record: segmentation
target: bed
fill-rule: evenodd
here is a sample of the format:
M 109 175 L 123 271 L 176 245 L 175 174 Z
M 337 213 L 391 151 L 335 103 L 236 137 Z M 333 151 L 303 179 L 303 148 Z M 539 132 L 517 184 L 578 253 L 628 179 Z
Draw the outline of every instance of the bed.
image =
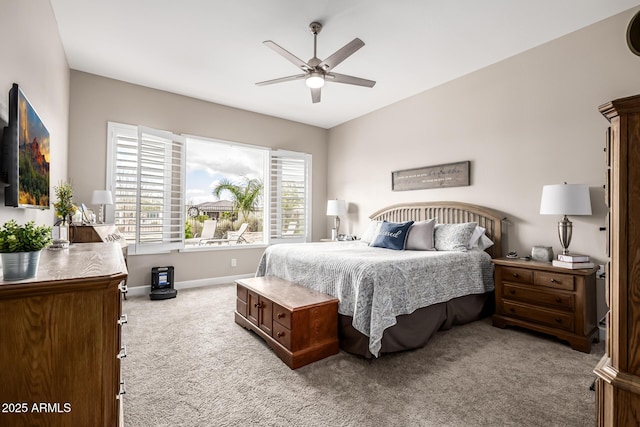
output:
M 334 296 L 339 299 L 339 329 L 340 347 L 345 351 L 367 357 L 378 357 L 382 354 L 423 347 L 435 332 L 482 318 L 493 311 L 493 267 L 491 259 L 502 254 L 502 214 L 487 208 L 458 202 L 428 202 L 389 206 L 370 215 L 371 221 L 400 223 L 437 218 L 437 224 L 461 224 L 476 223 L 494 244 L 485 250 L 478 248 L 465 251 L 449 251 L 395 250 L 373 247 L 362 241 L 273 245 L 264 252 L 256 276 L 275 276 Z

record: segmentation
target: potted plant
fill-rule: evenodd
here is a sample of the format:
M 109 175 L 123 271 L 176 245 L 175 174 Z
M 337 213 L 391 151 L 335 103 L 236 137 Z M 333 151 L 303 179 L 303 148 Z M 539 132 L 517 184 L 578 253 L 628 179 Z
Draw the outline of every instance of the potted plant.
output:
M 43 226 L 36 226 L 34 222 L 30 221 L 23 225 L 19 225 L 16 221 L 12 219 L 5 223 L 0 228 L 0 251 L 4 280 L 17 280 L 35 277 L 37 271 L 41 250 L 49 244 L 51 240 L 51 227 Z
M 59 185 L 53 187 L 57 200 L 57 201 L 53 203 L 56 215 L 60 219 L 54 226 L 54 234 L 56 239 L 64 240 L 68 240 L 68 226 L 71 222 L 71 219 L 77 208 L 72 202 L 73 194 L 73 189 L 71 183 L 65 182 L 60 182 Z

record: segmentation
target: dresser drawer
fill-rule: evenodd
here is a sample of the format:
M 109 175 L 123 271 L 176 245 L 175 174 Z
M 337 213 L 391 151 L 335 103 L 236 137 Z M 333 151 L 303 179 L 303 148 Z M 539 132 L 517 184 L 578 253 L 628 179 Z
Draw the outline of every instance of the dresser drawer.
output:
M 557 273 L 550 272 L 534 271 L 534 283 L 537 285 L 549 287 L 571 291 L 573 291 L 575 287 L 574 282 L 574 276 L 572 275 Z
M 273 338 L 281 344 L 287 349 L 291 350 L 291 330 L 290 330 L 275 321 L 273 324 Z
M 279 305 L 274 303 L 273 310 L 273 320 L 279 323 L 287 329 L 291 329 L 291 312 Z
M 520 286 L 513 284 L 503 284 L 503 298 L 508 299 L 522 301 L 528 303 L 538 305 L 538 304 L 556 308 L 564 309 L 570 311 L 574 311 L 574 295 L 571 293 L 564 293 L 539 290 L 540 289 L 533 286 Z
M 524 283 L 533 283 L 533 271 L 521 268 L 507 267 L 500 267 L 501 275 L 501 279 L 504 281 Z
M 574 326 L 573 315 L 570 313 L 565 313 L 539 307 L 531 306 L 510 301 L 503 301 L 504 313 L 509 316 L 520 318 L 524 320 L 550 326 L 557 329 L 561 329 L 569 331 L 573 331 Z

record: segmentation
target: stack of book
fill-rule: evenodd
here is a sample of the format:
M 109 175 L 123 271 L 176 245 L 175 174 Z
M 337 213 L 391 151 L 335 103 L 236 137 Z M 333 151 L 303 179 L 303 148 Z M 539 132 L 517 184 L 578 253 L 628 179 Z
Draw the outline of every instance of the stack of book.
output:
M 558 254 L 557 259 L 552 262 L 552 266 L 573 269 L 585 269 L 594 267 L 594 263 L 590 262 L 590 258 L 588 255 L 568 254 Z

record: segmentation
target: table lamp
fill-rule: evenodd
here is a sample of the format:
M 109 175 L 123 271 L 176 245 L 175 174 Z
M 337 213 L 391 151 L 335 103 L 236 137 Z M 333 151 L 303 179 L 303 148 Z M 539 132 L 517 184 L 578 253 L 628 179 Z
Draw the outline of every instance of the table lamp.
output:
M 569 254 L 568 248 L 572 237 L 572 224 L 567 215 L 592 215 L 589 188 L 586 184 L 563 184 L 556 185 L 547 185 L 543 186 L 540 209 L 540 214 L 553 215 L 564 215 L 563 219 L 558 224 L 558 232 L 563 254 Z
M 328 200 L 327 205 L 327 216 L 335 215 L 334 223 L 334 227 L 332 230 L 332 240 L 336 240 L 339 230 L 340 224 L 340 220 L 339 215 L 346 215 L 346 204 L 344 200 L 338 200 L 334 199 L 332 200 Z
M 98 219 L 99 223 L 105 223 L 105 218 L 106 214 L 105 209 L 105 205 L 113 205 L 113 200 L 111 191 L 107 190 L 94 190 L 92 195 L 92 199 L 91 203 L 95 205 L 100 205 L 99 215 Z

